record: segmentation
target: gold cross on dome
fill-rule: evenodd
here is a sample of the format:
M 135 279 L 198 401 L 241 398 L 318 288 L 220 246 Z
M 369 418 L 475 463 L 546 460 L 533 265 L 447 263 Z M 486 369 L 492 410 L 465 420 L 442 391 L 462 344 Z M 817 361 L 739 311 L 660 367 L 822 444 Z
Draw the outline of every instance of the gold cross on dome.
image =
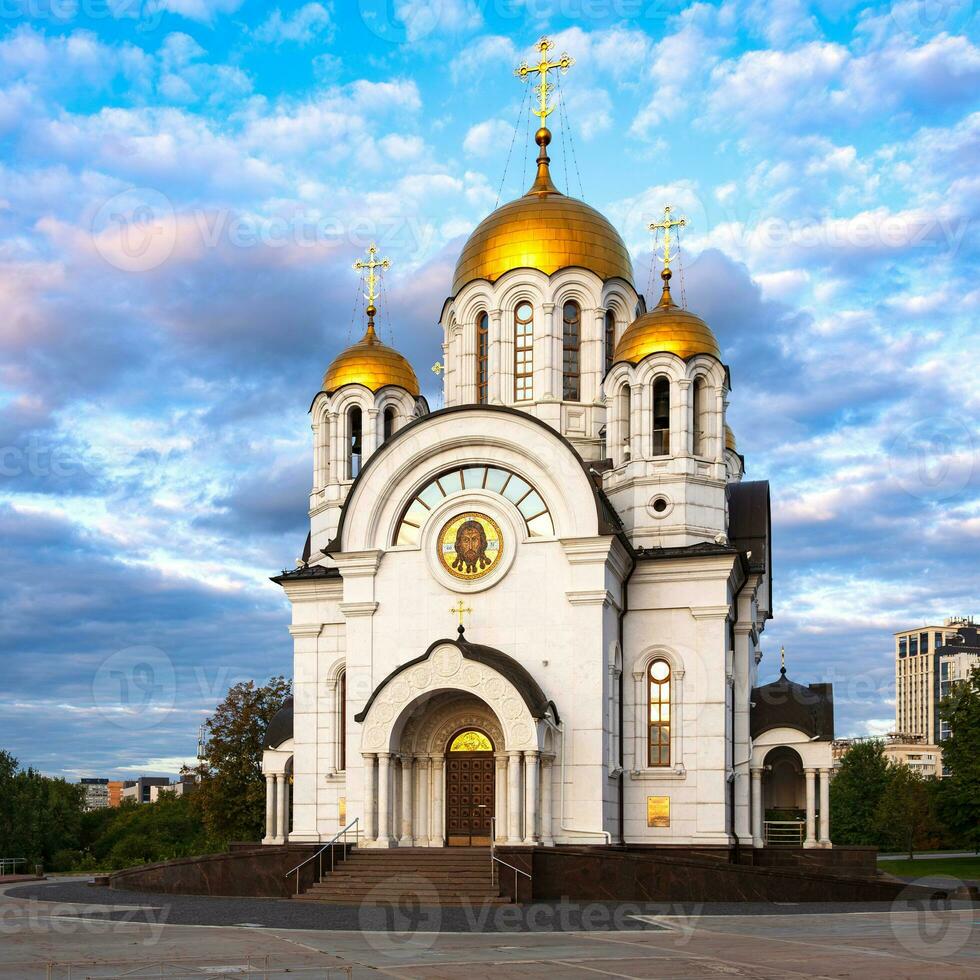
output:
M 566 72 L 574 63 L 574 59 L 564 52 L 556 61 L 548 61 L 548 52 L 554 47 L 554 43 L 548 37 L 543 37 L 535 44 L 541 59 L 537 65 L 530 65 L 525 61 L 515 70 L 515 74 L 526 82 L 532 73 L 538 73 L 538 108 L 532 111 L 539 116 L 541 127 L 545 125 L 546 118 L 554 110 L 554 105 L 548 106 L 548 96 L 552 89 L 548 81 L 548 71 L 555 70 Z
M 658 230 L 664 230 L 664 253 L 663 258 L 665 270 L 669 270 L 671 258 L 670 248 L 671 242 L 671 229 L 686 226 L 686 218 L 675 219 L 671 219 L 671 206 L 667 205 L 664 210 L 664 220 L 649 224 L 649 228 L 655 235 Z
M 462 600 L 460 599 L 455 606 L 450 609 L 451 614 L 459 617 L 459 623 L 461 627 L 464 625 L 463 620 L 465 614 L 470 614 L 474 611 L 470 608 L 465 606 Z
M 367 280 L 368 292 L 365 294 L 369 307 L 374 307 L 377 296 L 376 286 L 380 277 L 376 274 L 375 269 L 386 270 L 390 268 L 390 262 L 388 258 L 376 259 L 377 251 L 376 244 L 371 244 L 367 250 L 369 257 L 367 261 L 360 260 L 354 261 L 353 268 L 357 271 L 368 270 Z

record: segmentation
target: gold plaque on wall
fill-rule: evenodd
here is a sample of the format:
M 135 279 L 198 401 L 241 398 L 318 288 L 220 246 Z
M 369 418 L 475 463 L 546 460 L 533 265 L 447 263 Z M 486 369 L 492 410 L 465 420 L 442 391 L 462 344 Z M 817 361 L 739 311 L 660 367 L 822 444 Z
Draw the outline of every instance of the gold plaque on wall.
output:
M 667 796 L 649 796 L 647 799 L 647 819 L 648 827 L 670 827 L 670 798 Z
M 346 798 L 339 798 L 338 802 L 339 818 L 339 822 L 342 827 L 346 825 L 346 817 L 347 813 L 346 808 Z
M 456 578 L 468 581 L 479 579 L 489 573 L 499 561 L 503 550 L 503 538 L 499 525 L 491 518 L 478 512 L 466 512 L 455 516 L 444 525 L 437 538 L 438 557 L 443 568 Z

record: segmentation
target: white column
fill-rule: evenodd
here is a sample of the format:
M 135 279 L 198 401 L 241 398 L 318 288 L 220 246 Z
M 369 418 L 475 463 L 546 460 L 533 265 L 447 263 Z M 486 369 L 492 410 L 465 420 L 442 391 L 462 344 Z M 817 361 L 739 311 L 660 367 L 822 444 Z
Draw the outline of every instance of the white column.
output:
M 823 847 L 831 847 L 830 832 L 830 768 L 820 768 L 819 773 L 820 810 L 819 829 L 819 844 Z
M 521 814 L 520 808 L 521 800 L 520 792 L 521 768 L 521 751 L 512 750 L 507 752 L 508 760 L 508 790 L 507 794 L 508 818 L 508 827 L 507 842 L 511 844 L 521 844 L 520 830 Z
M 507 757 L 505 753 L 499 751 L 495 756 L 495 841 L 504 841 L 507 836 Z
M 288 820 L 287 790 L 286 775 L 277 773 L 275 777 L 276 785 L 277 806 L 276 829 L 276 841 L 283 844 L 287 840 Z
M 751 768 L 751 830 L 754 847 L 764 847 L 763 831 L 762 768 Z
M 432 769 L 432 796 L 433 802 L 432 825 L 432 835 L 430 839 L 430 845 L 442 847 L 445 843 L 444 822 L 445 812 L 443 798 L 444 774 L 444 755 L 432 755 L 431 759 Z
M 364 811 L 363 816 L 365 842 L 372 842 L 376 840 L 377 834 L 375 787 L 375 779 L 376 757 L 373 753 L 364 753 L 362 757 L 364 765 L 363 770 Z
M 401 813 L 402 811 L 400 846 L 411 846 L 413 842 L 412 809 L 412 755 L 404 754 L 400 757 L 401 767 Z
M 545 846 L 554 846 L 554 840 L 552 830 L 553 815 L 552 806 L 553 756 L 544 755 L 541 761 L 541 843 Z
M 540 753 L 532 750 L 524 752 L 525 764 L 525 789 L 524 800 L 525 804 L 524 823 L 524 844 L 529 845 L 537 844 L 537 821 L 539 805 L 538 762 Z
M 809 848 L 817 846 L 815 820 L 815 782 L 816 770 L 812 768 L 804 769 L 806 795 L 805 799 L 806 811 L 806 834 L 803 846 Z
M 275 806 L 276 802 L 275 783 L 275 777 L 271 774 L 266 774 L 266 784 L 265 834 L 263 843 L 272 843 L 276 835 L 276 813 Z
M 390 764 L 391 754 L 387 752 L 378 753 L 379 768 L 378 773 L 378 844 L 385 847 L 390 846 L 391 840 L 390 776 Z
M 416 844 L 420 846 L 429 846 L 430 840 L 429 826 L 430 764 L 428 757 L 421 757 L 415 760 L 419 775 L 418 790 L 418 825 L 415 835 Z

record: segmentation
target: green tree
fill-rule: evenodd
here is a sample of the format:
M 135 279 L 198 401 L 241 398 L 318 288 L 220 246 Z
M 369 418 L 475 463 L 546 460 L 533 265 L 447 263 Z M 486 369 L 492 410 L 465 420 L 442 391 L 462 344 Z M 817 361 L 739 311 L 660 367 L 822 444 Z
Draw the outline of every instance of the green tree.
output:
M 968 680 L 953 686 L 951 692 L 940 704 L 940 718 L 949 724 L 950 736 L 939 743 L 943 753 L 943 765 L 949 774 L 942 779 L 941 815 L 951 834 L 962 843 L 980 844 L 980 667 L 974 667 Z
M 830 786 L 831 826 L 835 843 L 853 845 L 880 845 L 881 841 L 875 818 L 879 806 L 889 784 L 890 776 L 888 763 L 883 753 L 883 742 L 875 739 L 854 745 L 842 758 Z
M 193 799 L 200 810 L 204 826 L 213 844 L 222 845 L 235 840 L 251 841 L 260 839 L 264 831 L 265 786 L 261 771 L 262 741 L 269 722 L 290 695 L 291 684 L 281 676 L 272 678 L 261 688 L 251 681 L 234 685 L 205 724 L 207 736 L 205 752 L 199 766 L 192 770 L 200 779 Z
M 907 849 L 910 859 L 915 849 L 925 849 L 940 844 L 940 829 L 933 807 L 933 797 L 925 780 L 904 763 L 895 763 L 888 767 L 888 785 L 875 811 L 875 824 L 879 838 L 892 850 Z

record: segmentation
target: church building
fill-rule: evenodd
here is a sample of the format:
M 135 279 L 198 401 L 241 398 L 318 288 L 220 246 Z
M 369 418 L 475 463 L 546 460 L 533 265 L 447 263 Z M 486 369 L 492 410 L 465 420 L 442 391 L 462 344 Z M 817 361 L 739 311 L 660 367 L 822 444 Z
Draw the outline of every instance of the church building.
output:
M 267 782 L 266 844 L 327 842 L 348 826 L 362 848 L 477 846 L 641 845 L 830 847 L 829 800 L 833 706 L 831 685 L 794 685 L 783 670 L 775 683 L 757 685 L 763 631 L 774 610 L 769 486 L 744 479 L 745 461 L 725 420 L 733 381 L 714 332 L 672 292 L 671 242 L 680 224 L 668 209 L 656 226 L 664 244 L 659 298 L 640 295 L 629 251 L 614 226 L 592 206 L 558 191 L 549 172 L 549 76 L 572 64 L 567 56 L 549 62 L 550 42 L 541 41 L 541 63 L 517 69 L 538 90 L 537 170 L 526 194 L 498 208 L 477 226 L 462 249 L 441 310 L 443 408 L 431 412 L 410 363 L 375 332 L 378 275 L 387 264 L 372 247 L 365 263 L 368 299 L 364 337 L 334 358 L 310 407 L 313 438 L 308 542 L 297 566 L 273 578 L 291 602 L 295 693 L 267 730 L 263 766 Z

